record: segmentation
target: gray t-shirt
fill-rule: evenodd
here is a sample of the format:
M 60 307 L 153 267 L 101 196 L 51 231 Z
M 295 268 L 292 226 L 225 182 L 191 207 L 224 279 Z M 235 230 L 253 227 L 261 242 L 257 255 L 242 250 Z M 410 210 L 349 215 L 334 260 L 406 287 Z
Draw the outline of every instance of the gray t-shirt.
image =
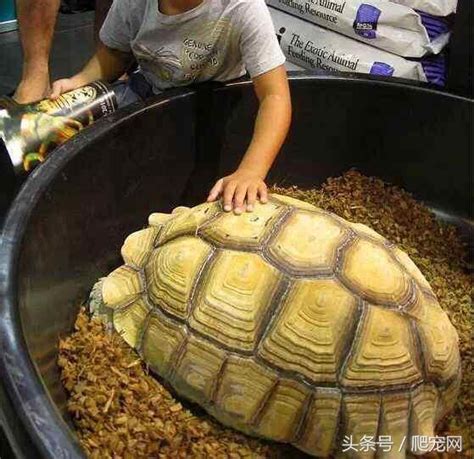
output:
M 247 70 L 252 79 L 283 64 L 285 59 L 278 42 L 269 12 L 264 0 L 205 0 L 198 6 L 184 13 L 170 16 L 161 13 L 158 6 L 158 0 L 114 0 L 113 4 L 100 32 L 100 38 L 105 45 L 126 52 L 133 52 L 146 79 L 152 84 L 155 93 L 168 88 L 211 80 L 226 81 L 243 76 Z

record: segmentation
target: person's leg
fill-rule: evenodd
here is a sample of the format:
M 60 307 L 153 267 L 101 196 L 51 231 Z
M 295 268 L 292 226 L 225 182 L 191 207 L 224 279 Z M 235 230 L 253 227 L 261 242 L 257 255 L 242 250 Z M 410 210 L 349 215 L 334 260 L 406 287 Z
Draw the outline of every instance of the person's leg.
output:
M 22 78 L 13 98 L 20 103 L 27 103 L 43 99 L 49 94 L 50 86 L 49 63 L 49 56 L 60 0 L 16 0 L 21 43 L 23 51 L 23 65 Z

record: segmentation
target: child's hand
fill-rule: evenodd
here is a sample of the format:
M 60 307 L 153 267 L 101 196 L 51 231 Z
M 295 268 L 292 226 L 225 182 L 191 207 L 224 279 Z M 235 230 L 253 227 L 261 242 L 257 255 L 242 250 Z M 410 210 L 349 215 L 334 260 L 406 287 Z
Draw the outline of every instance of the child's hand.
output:
M 210 202 L 216 200 L 219 196 L 223 197 L 224 210 L 229 211 L 234 210 L 235 214 L 240 214 L 246 210 L 251 213 L 258 196 L 261 203 L 266 203 L 268 198 L 267 193 L 267 188 L 264 182 L 260 176 L 251 171 L 245 170 L 238 170 L 232 174 L 218 180 L 210 192 L 207 201 Z
M 62 94 L 66 92 L 74 90 L 86 84 L 80 79 L 76 77 L 71 78 L 62 79 L 55 81 L 52 85 L 52 89 L 49 98 L 54 100 L 58 98 Z

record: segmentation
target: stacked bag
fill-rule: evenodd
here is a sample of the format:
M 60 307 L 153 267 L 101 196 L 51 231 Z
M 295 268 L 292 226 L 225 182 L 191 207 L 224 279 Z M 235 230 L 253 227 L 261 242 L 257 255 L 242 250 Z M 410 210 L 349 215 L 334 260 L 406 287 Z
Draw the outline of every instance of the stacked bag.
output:
M 291 68 L 316 69 L 364 73 L 389 77 L 393 76 L 431 83 L 441 86 L 445 84 L 445 61 L 442 51 L 449 41 L 451 20 L 450 15 L 456 12 L 457 0 L 265 0 L 269 7 L 279 41 Z

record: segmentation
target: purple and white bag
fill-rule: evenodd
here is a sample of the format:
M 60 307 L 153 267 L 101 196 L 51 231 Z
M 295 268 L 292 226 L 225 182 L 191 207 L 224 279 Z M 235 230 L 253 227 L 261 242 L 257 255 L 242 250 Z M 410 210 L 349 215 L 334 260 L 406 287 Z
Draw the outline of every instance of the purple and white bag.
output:
M 447 16 L 456 12 L 457 5 L 458 1 L 456 0 L 390 0 L 391 2 L 409 7 L 429 14 L 435 16 Z M 471 1 L 473 0 L 466 0 Z
M 268 5 L 313 23 L 335 31 L 357 40 L 404 57 L 421 57 L 427 54 L 439 53 L 449 40 L 450 35 L 448 22 L 443 18 L 434 18 L 402 5 L 398 5 L 387 0 L 265 0 Z
M 390 77 L 397 77 L 432 83 L 443 86 L 445 82 L 445 71 L 444 58 L 440 56 L 433 56 L 419 60 L 410 60 L 387 52 L 356 41 L 344 36 L 307 22 L 273 8 L 269 8 L 280 44 L 284 53 L 289 61 L 310 70 L 315 69 L 338 72 L 355 72 Z

